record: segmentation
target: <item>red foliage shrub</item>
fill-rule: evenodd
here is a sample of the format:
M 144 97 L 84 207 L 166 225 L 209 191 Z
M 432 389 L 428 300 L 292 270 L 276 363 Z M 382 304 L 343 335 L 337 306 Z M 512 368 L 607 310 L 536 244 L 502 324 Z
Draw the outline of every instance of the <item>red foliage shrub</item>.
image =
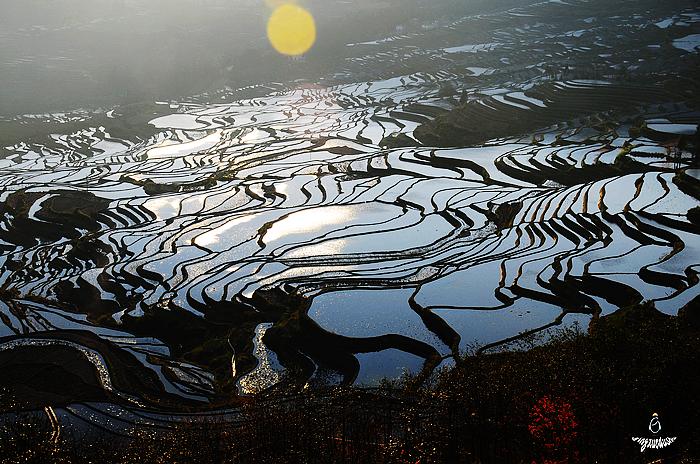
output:
M 578 434 L 577 430 L 578 424 L 571 404 L 562 398 L 550 397 L 545 395 L 537 401 L 530 411 L 528 430 L 535 441 L 542 446 L 543 450 L 548 457 L 541 462 L 552 464 L 560 462 L 568 462 L 553 458 L 557 456 L 570 456 L 572 445 Z

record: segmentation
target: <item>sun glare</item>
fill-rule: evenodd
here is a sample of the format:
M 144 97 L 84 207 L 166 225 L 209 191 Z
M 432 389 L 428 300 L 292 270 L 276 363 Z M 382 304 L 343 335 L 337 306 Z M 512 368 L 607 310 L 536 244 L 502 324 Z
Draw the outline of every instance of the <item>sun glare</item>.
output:
M 314 44 L 316 37 L 316 28 L 313 16 L 305 9 L 297 5 L 286 3 L 275 8 L 270 17 L 267 24 L 267 35 L 272 46 L 280 53 L 285 55 L 294 56 L 301 55 L 307 52 Z

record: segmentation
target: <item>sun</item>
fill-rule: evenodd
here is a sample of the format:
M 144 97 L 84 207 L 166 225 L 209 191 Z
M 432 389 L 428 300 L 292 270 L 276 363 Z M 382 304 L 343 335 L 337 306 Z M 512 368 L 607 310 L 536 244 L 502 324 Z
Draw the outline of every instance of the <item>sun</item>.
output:
M 301 55 L 310 50 L 316 39 L 316 28 L 313 16 L 305 9 L 297 5 L 286 3 L 275 8 L 270 17 L 267 23 L 267 32 L 268 38 L 272 46 L 281 54 L 293 56 Z

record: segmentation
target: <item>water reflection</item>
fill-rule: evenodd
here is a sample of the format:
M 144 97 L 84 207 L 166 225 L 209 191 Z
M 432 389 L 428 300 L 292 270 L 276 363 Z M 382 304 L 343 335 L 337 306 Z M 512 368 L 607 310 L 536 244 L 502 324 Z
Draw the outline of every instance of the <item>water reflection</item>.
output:
M 0 311 L 3 335 L 41 333 L 58 339 L 84 328 L 76 344 L 131 353 L 115 378 L 154 378 L 148 398 L 215 398 L 261 389 L 293 377 L 299 382 L 368 382 L 405 368 L 430 370 L 475 341 L 496 348 L 523 334 L 574 321 L 585 323 L 641 299 L 654 300 L 660 309 L 672 314 L 698 295 L 698 238 L 692 211 L 699 203 L 684 187 L 699 174 L 689 167 L 693 154 L 679 142 L 697 127 L 697 114 L 656 82 L 640 88 L 607 76 L 569 76 L 541 67 L 555 56 L 566 62 L 596 63 L 613 74 L 616 54 L 636 57 L 660 38 L 647 19 L 611 14 L 594 34 L 579 33 L 588 16 L 585 3 L 540 2 L 487 16 L 469 15 L 414 23 L 360 40 L 337 33 L 343 52 L 314 70 L 314 82 L 298 81 L 292 72 L 299 63 L 271 52 L 262 60 L 256 48 L 251 55 L 262 64 L 279 60 L 290 70 L 267 81 L 255 73 L 256 84 L 222 85 L 178 101 L 17 118 L 0 122 L 49 134 L 3 143 L 0 202 Z M 632 21 L 639 35 L 627 43 L 616 35 Z M 654 60 L 638 62 L 644 72 L 668 63 Z M 310 61 L 327 39 L 323 38 L 306 57 Z M 561 24 L 544 20 L 565 11 Z M 669 147 L 681 153 L 670 163 Z M 254 39 L 269 49 L 263 33 Z M 695 53 L 668 46 L 673 53 Z M 445 134 L 474 139 L 445 139 Z

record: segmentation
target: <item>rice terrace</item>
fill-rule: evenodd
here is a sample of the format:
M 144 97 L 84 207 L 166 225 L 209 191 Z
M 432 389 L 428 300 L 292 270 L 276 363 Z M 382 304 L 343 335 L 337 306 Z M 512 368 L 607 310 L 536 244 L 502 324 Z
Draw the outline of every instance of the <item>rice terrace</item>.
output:
M 211 463 L 700 463 L 700 135 L 700 4 L 690 0 L 382 0 L 53 0 L 0 0 L 0 463 Z

